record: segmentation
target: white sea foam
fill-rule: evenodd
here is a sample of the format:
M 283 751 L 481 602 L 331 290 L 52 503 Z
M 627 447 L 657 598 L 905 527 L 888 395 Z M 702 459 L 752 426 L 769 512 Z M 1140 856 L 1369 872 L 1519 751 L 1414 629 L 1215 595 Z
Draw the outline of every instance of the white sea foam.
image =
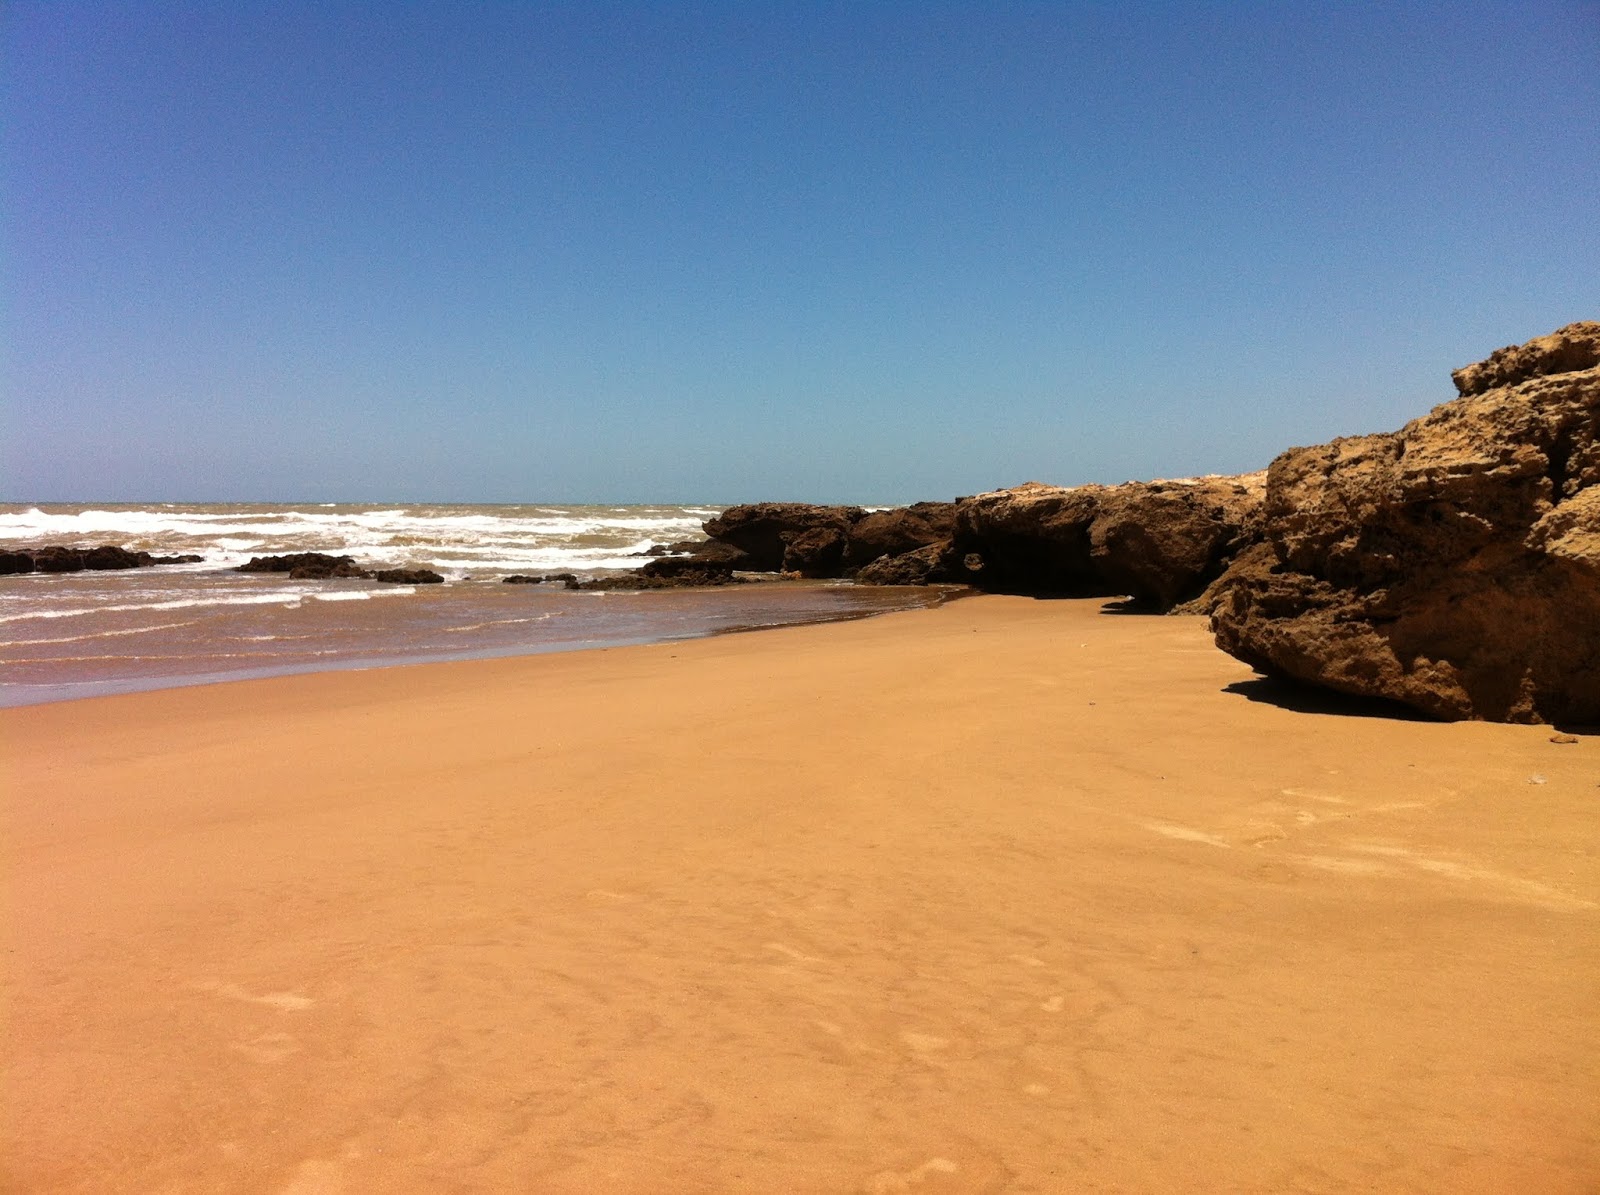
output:
M 237 565 L 252 556 L 312 551 L 351 555 L 373 566 L 422 565 L 443 569 L 503 572 L 531 569 L 617 569 L 637 565 L 636 555 L 655 545 L 700 538 L 702 521 L 718 513 L 717 508 L 698 506 L 610 507 L 497 506 L 477 507 L 455 505 L 369 508 L 356 506 L 278 507 L 255 505 L 195 507 L 171 504 L 151 507 L 0 507 L 0 542 L 21 546 L 108 542 L 159 553 L 199 553 L 207 558 L 202 568 Z
M 415 588 L 410 586 L 394 586 L 383 590 L 365 591 L 330 591 L 308 595 L 314 600 L 324 602 L 351 601 L 363 601 L 378 597 L 407 596 L 416 592 Z
M 195 625 L 194 620 L 182 622 L 169 623 L 130 628 L 92 632 L 84 635 L 5 641 L 0 641 L 0 648 L 76 642 L 95 639 L 128 636 Z
M 299 601 L 305 592 L 279 592 L 267 594 L 206 596 L 173 600 L 81 606 L 72 608 L 31 610 L 19 613 L 0 616 L 0 624 L 28 620 L 68 618 L 99 614 L 181 609 L 195 607 L 268 604 L 281 604 Z

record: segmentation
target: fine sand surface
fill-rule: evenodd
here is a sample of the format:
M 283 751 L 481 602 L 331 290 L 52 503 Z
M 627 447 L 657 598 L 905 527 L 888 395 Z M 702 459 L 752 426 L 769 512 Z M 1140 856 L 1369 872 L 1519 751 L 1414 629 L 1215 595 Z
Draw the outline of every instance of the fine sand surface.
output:
M 6 1055 L 0 1185 L 25 1192 L 847 1192 L 1300 1191 L 1577 1192 L 1600 1187 L 1600 738 L 1557 745 L 1549 728 L 1415 722 L 1271 704 L 1245 668 L 1212 648 L 1203 620 L 1102 614 L 1100 603 L 983 597 L 873 620 L 614 651 L 282 678 L 3 711 Z

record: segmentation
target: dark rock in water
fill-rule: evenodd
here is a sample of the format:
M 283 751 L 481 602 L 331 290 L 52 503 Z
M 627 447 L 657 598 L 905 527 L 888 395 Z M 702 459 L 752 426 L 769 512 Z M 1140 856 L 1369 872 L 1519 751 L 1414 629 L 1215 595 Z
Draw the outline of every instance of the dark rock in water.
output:
M 862 508 L 851 506 L 823 506 L 801 503 L 759 503 L 733 507 L 705 523 L 704 528 L 709 537 L 740 549 L 749 555 L 749 571 L 775 572 L 784 569 L 784 558 L 789 542 L 808 532 L 821 529 L 832 529 L 843 533 L 867 514 Z
M 1034 482 L 958 501 L 949 559 L 961 562 L 950 569 L 951 576 L 987 590 L 1016 593 L 1114 596 L 1124 593 L 1159 610 L 1200 594 L 1233 557 L 1258 538 L 1264 473 L 1234 477 L 1207 477 L 1101 486 L 1055 487 Z
M 85 549 L 60 546 L 51 546 L 31 551 L 36 571 L 51 573 L 60 573 L 82 571 L 87 567 L 87 553 Z
M 845 571 L 857 569 L 885 557 L 897 557 L 949 540 L 954 531 L 956 503 L 951 502 L 919 502 L 909 506 L 868 513 L 850 526 L 843 561 Z
M 354 579 L 371 579 L 372 575 L 371 571 L 349 563 L 330 565 L 312 564 L 296 567 L 289 570 L 288 577 L 293 580 Z
M 695 557 L 664 557 L 652 561 L 638 570 L 638 575 L 658 580 L 670 580 L 680 584 L 695 584 L 703 582 L 686 578 L 716 577 L 716 584 L 727 583 L 733 572 L 733 566 Z
M 153 559 L 148 553 L 131 551 L 127 549 L 111 545 L 103 545 L 84 552 L 84 568 L 95 570 L 115 570 L 136 568 L 153 563 Z
M 687 558 L 702 562 L 707 565 L 722 566 L 735 570 L 748 571 L 770 571 L 756 568 L 755 563 L 748 553 L 731 544 L 712 540 L 693 543 L 693 550 Z
M 135 551 L 112 545 L 84 548 L 56 545 L 40 548 L 0 553 L 0 574 L 28 573 L 36 571 L 59 573 L 89 570 L 117 570 L 200 562 L 202 557 L 194 555 L 156 557 L 145 551 Z
M 1222 581 L 1212 624 L 1219 646 L 1259 670 L 1352 694 L 1397 700 L 1438 718 L 1600 723 L 1600 323 L 1590 321 L 1494 354 L 1453 374 L 1460 396 L 1391 434 L 1352 437 L 1280 454 L 1268 472 L 1264 510 L 1265 553 L 1243 554 Z
M 443 576 L 429 569 L 398 569 L 370 570 L 357 565 L 352 557 L 308 552 L 255 558 L 233 570 L 243 572 L 286 572 L 292 580 L 367 579 L 390 583 L 413 584 L 435 584 L 444 582 Z
M 584 581 L 567 581 L 566 589 L 587 591 L 628 591 L 722 586 L 745 583 L 745 579 L 736 575 L 728 569 L 690 567 L 677 572 L 663 573 L 651 573 L 643 569 L 619 575 Z M 677 558 L 663 558 L 651 563 L 666 563 Z
M 692 555 L 712 541 L 702 540 L 680 541 L 668 545 L 656 544 L 645 550 L 634 555 L 644 557 L 659 557 L 673 555 Z
M 426 569 L 400 569 L 376 570 L 370 574 L 371 579 L 381 582 L 403 584 L 436 584 L 443 583 L 445 579 L 440 573 Z
M 517 574 L 508 576 L 502 579 L 502 583 L 517 584 L 571 583 L 577 581 L 577 575 L 569 571 L 538 576 Z
M 948 544 L 937 543 L 893 556 L 882 556 L 860 569 L 855 575 L 856 584 L 867 585 L 906 586 L 926 585 L 944 579 L 947 574 L 945 559 L 948 549 Z
M 299 553 L 275 556 L 254 557 L 245 564 L 236 567 L 233 571 L 246 572 L 277 572 L 298 573 L 306 577 L 359 575 L 360 571 L 351 556 L 334 556 L 313 552 Z

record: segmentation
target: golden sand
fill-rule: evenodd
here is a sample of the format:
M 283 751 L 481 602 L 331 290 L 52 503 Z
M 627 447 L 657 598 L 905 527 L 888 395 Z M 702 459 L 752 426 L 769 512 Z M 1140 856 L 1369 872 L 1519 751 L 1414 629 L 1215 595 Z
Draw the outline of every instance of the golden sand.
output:
M 602 652 L 282 678 L 3 711 L 6 1054 L 0 1186 L 26 1192 L 806 1192 L 1301 1191 L 1572 1192 L 1600 1190 L 1600 739 L 1554 744 L 1550 728 L 1412 722 L 1272 705 L 1196 619 L 1106 615 L 1097 603 L 983 597 L 875 620 Z

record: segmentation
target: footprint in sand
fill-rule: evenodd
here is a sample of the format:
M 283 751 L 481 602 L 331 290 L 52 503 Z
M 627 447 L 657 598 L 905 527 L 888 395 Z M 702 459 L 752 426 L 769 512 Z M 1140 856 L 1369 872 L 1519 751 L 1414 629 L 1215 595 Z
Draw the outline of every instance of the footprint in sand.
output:
M 279 1191 L 277 1195 L 341 1195 L 345 1188 L 341 1169 L 336 1163 L 318 1160 L 309 1160 L 301 1165 L 290 1182 Z
M 1140 822 L 1141 827 L 1166 837 L 1182 841 L 1196 842 L 1223 848 L 1230 848 L 1231 844 L 1224 839 L 1195 828 L 1165 822 Z
M 263 1034 L 247 1041 L 233 1043 L 230 1048 L 264 1064 L 274 1064 L 299 1051 L 301 1047 L 291 1035 L 283 1033 Z
M 772 942 L 764 944 L 764 949 L 781 954 L 797 962 L 814 963 L 822 964 L 826 960 L 807 955 L 793 948 L 781 943 Z
M 314 1000 L 293 992 L 268 993 L 260 995 L 254 995 L 236 985 L 222 983 L 214 980 L 192 985 L 197 990 L 212 993 L 243 1002 L 260 1004 L 286 1011 L 301 1011 L 314 1005 Z
M 865 1188 L 872 1195 L 890 1195 L 895 1192 L 908 1191 L 923 1183 L 931 1176 L 938 1174 L 956 1174 L 959 1169 L 955 1162 L 937 1156 L 908 1172 L 884 1171 L 872 1177 Z

